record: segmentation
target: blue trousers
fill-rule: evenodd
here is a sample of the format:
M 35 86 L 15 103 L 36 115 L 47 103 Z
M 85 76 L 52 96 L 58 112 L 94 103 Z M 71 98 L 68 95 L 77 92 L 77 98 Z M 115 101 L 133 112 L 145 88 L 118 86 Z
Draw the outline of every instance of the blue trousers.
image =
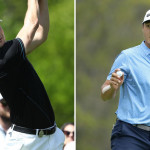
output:
M 150 131 L 146 131 L 142 129 L 140 129 L 128 123 L 118 120 L 117 121 L 112 131 L 111 140 L 111 149 L 114 150 L 150 150 Z

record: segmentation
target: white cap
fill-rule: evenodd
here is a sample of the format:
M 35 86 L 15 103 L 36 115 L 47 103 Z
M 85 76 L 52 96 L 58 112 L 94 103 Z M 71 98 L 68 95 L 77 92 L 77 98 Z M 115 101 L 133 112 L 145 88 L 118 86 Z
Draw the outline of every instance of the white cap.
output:
M 145 21 L 150 21 L 150 10 L 148 10 L 145 15 L 144 19 L 142 23 L 147 22 Z
M 0 100 L 4 99 L 3 98 L 0 92 Z

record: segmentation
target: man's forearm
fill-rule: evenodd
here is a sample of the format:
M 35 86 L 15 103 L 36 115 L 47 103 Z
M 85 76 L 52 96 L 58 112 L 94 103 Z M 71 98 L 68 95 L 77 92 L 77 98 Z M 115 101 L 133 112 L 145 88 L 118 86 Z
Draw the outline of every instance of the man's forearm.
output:
M 38 20 L 39 18 L 39 9 L 38 0 L 28 0 L 28 6 L 25 18 L 24 23 L 24 25 L 28 24 L 26 25 L 31 24 L 35 24 L 40 21 Z
M 28 50 L 30 52 L 34 50 L 34 49 L 40 45 L 45 41 L 46 41 L 48 35 L 49 29 L 49 17 L 48 4 L 47 0 L 39 0 L 39 10 L 40 8 L 39 15 L 39 26 L 37 30 L 30 46 Z
M 48 5 L 48 1 L 46 0 L 39 0 L 40 13 L 39 16 L 39 30 L 38 28 L 39 32 L 44 32 L 42 33 L 43 35 L 44 40 L 46 38 L 47 38 L 49 30 L 49 21 L 50 23 L 49 18 L 49 14 Z M 43 29 L 40 29 L 41 28 Z
M 28 6 L 25 17 L 24 21 L 24 25 L 23 26 L 19 32 L 16 37 L 21 39 L 23 41 L 25 49 L 26 54 L 28 54 L 30 51 L 29 50 L 32 44 L 33 39 L 37 30 L 39 26 L 39 7 L 38 0 L 28 0 Z
M 115 97 L 116 93 L 116 90 L 110 87 L 110 85 L 104 85 L 106 86 L 102 86 L 101 91 L 101 96 L 104 101 L 107 100 L 109 100 Z

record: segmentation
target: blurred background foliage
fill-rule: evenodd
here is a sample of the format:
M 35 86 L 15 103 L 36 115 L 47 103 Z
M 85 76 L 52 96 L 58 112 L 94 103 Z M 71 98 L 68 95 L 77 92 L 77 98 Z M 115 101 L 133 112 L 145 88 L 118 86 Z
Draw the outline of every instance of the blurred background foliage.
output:
M 39 75 L 46 89 L 50 99 L 55 112 L 56 120 L 58 126 L 60 127 L 63 123 L 68 122 L 74 122 L 74 0 L 48 0 L 49 13 L 50 17 L 50 30 L 48 38 L 46 42 L 31 53 L 28 57 L 30 61 Z M 27 7 L 27 0 L 23 1 L 13 0 L 0 0 L 0 17 L 3 21 L 1 25 L 5 33 L 6 40 L 10 40 L 16 37 L 17 34 L 21 28 L 23 24 L 25 14 Z
M 110 150 L 110 141 L 111 131 L 116 119 L 115 113 L 118 104 L 119 92 L 115 99 L 105 102 L 104 103 L 100 97 L 100 90 L 101 86 L 105 81 L 108 74 L 116 56 L 124 49 L 137 45 L 141 43 L 143 39 L 142 30 L 142 22 L 146 11 L 150 9 L 150 5 L 149 1 L 145 0 L 135 1 L 137 0 L 76 0 L 76 19 L 77 35 L 76 44 L 77 42 L 76 51 L 76 61 L 77 71 L 76 80 L 77 94 L 76 98 L 77 126 L 77 150 Z

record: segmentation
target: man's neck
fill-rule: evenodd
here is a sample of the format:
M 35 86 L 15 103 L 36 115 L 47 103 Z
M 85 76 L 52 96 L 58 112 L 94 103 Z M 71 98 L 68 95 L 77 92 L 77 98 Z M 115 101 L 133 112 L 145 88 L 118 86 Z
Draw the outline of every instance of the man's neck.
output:
M 150 44 L 145 41 L 144 41 L 146 46 L 150 49 Z
M 0 124 L 5 131 L 7 131 L 11 125 L 11 122 L 7 120 L 7 121 L 3 119 L 0 117 Z

